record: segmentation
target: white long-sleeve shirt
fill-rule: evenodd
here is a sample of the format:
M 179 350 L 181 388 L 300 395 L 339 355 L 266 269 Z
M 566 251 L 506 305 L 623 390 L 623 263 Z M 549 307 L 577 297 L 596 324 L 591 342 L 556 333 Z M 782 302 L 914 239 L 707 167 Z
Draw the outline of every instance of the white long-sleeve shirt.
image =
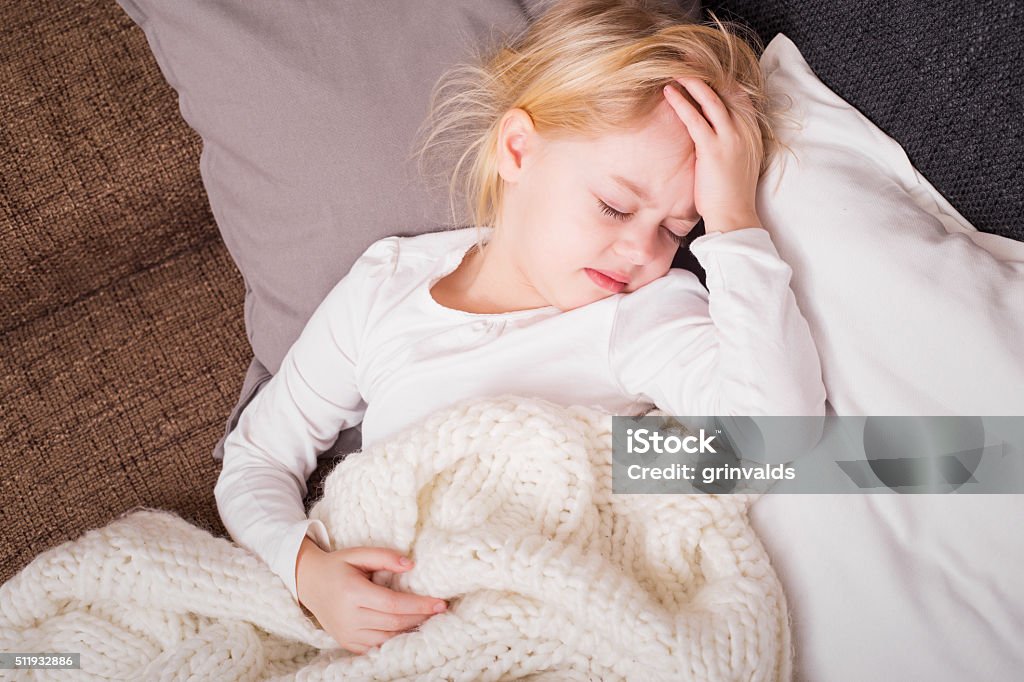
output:
M 362 422 L 363 449 L 412 425 L 433 412 L 470 397 L 514 394 L 539 397 L 563 405 L 591 405 L 619 415 L 637 414 L 654 404 L 674 415 L 824 415 L 825 394 L 816 347 L 789 287 L 791 269 L 779 256 L 766 230 L 754 227 L 696 238 L 690 247 L 707 273 L 707 290 L 692 272 L 676 269 L 632 293 L 615 295 L 564 313 L 553 307 L 497 314 L 468 313 L 439 305 L 429 292 L 432 285 L 455 269 L 476 239 L 476 227 L 408 237 L 389 237 L 373 243 L 319 305 L 275 374 L 246 407 L 224 444 L 223 468 L 214 490 L 219 513 L 232 539 L 264 559 L 296 598 L 295 568 L 299 546 L 307 534 L 324 550 L 331 548 L 324 524 L 307 518 L 303 504 L 307 480 L 317 465 L 317 456 L 332 445 L 340 431 Z

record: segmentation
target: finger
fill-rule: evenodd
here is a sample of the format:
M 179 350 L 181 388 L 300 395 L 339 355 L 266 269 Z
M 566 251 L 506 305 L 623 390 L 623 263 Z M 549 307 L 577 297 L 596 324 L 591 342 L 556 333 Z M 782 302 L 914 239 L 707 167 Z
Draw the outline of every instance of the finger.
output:
M 360 607 L 386 613 L 407 615 L 418 614 L 432 614 L 442 612 L 446 609 L 446 603 L 436 598 L 395 591 L 383 586 L 367 581 L 365 588 L 357 597 Z M 438 611 L 435 607 L 440 606 L 445 607 Z
M 359 655 L 365 654 L 368 648 L 364 645 L 353 641 L 349 641 L 348 643 L 344 644 L 338 643 L 342 648 L 354 654 Z
M 365 608 L 360 608 L 358 612 L 358 622 L 366 629 L 371 629 L 389 632 L 401 632 L 419 625 L 434 614 L 402 614 L 388 613 Z
M 343 550 L 345 561 L 356 567 L 366 571 L 388 570 L 394 572 L 408 571 L 414 563 L 399 551 L 394 549 L 381 547 L 354 547 Z M 404 564 L 400 561 L 404 558 L 410 563 Z
M 370 629 L 360 629 L 355 632 L 353 638 L 357 644 L 369 649 L 376 648 L 399 633 Z M 366 653 L 365 649 L 362 653 Z
M 705 119 L 709 122 L 716 133 L 720 133 L 726 128 L 733 124 L 730 112 L 714 89 L 701 79 L 690 77 L 677 79 L 700 105 Z
M 672 85 L 666 85 L 664 89 L 666 99 L 673 108 L 684 124 L 691 137 L 696 145 L 704 145 L 712 142 L 715 134 L 709 123 L 690 101 Z

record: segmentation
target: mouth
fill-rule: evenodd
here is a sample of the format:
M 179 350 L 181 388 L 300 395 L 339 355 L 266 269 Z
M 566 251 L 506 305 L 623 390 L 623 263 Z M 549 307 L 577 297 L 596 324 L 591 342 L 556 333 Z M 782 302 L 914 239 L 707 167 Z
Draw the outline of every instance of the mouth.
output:
M 585 268 L 587 274 L 593 282 L 602 288 L 613 293 L 620 293 L 625 289 L 628 284 L 629 279 L 627 276 L 611 271 L 596 270 L 589 268 Z

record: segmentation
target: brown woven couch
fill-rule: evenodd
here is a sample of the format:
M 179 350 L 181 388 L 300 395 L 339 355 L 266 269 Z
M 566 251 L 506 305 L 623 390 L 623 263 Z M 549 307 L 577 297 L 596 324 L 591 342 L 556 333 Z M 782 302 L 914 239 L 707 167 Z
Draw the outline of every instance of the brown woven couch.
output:
M 244 284 L 217 231 L 199 174 L 200 138 L 181 120 L 175 92 L 165 83 L 142 32 L 116 3 L 109 0 L 46 1 L 1 4 L 0 79 L 0 210 L 2 229 L 0 280 L 0 393 L 4 397 L 0 429 L 0 515 L 5 531 L 0 540 L 0 580 L 6 581 L 38 554 L 141 505 L 170 510 L 225 538 L 212 493 L 220 465 L 210 455 L 223 430 L 251 357 L 243 322 Z M 320 470 L 309 484 L 312 496 L 324 472 Z

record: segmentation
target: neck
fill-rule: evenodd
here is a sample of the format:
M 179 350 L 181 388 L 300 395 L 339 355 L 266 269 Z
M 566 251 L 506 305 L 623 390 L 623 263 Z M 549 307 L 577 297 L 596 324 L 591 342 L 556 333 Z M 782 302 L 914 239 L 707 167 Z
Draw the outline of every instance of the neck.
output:
M 510 312 L 544 307 L 549 305 L 536 291 L 516 264 L 503 230 L 494 229 L 491 238 L 481 249 L 475 246 L 470 249 L 458 270 L 465 268 L 456 284 L 463 293 L 465 302 L 477 312 L 496 313 Z

